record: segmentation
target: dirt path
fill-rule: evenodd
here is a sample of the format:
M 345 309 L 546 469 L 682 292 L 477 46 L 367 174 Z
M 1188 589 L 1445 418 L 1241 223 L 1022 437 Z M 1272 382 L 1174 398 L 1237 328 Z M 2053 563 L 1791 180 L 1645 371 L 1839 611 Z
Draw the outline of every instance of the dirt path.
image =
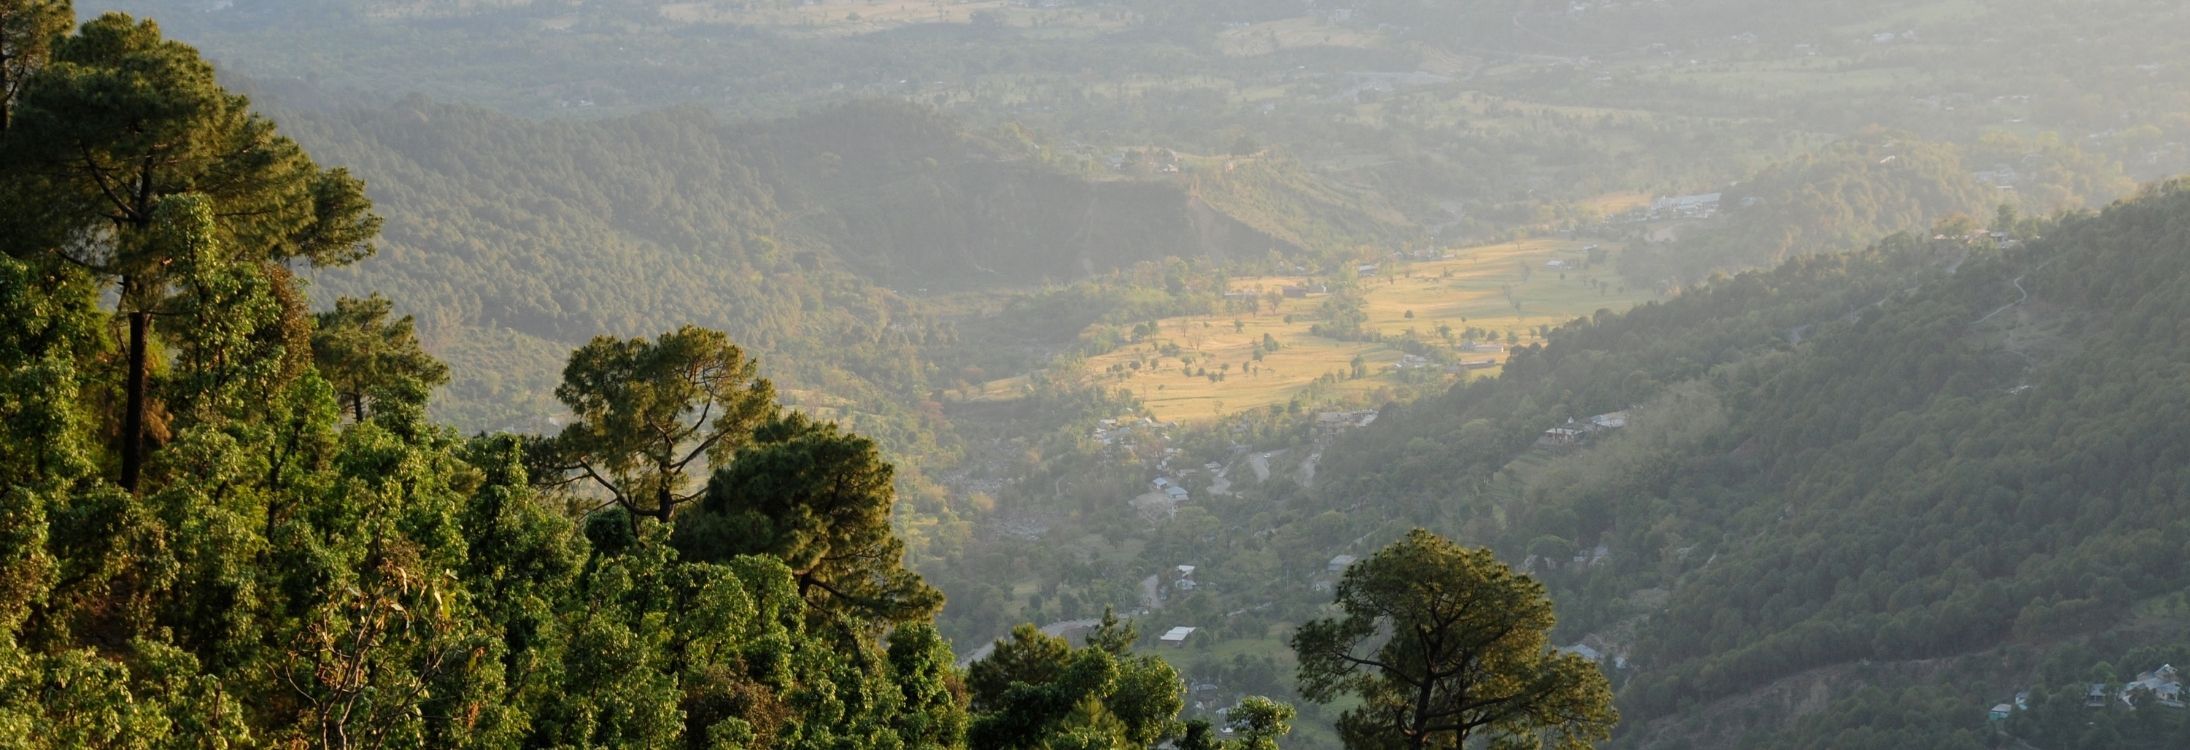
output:
M 2022 281 L 2028 276 L 2027 272 L 2024 276 L 2019 276 L 2011 281 L 2012 285 L 2016 288 L 2020 295 L 2018 300 L 2004 305 L 1990 312 L 1973 322 L 1972 325 L 1981 324 L 2027 301 L 2029 297 L 2027 290 L 2023 287 Z

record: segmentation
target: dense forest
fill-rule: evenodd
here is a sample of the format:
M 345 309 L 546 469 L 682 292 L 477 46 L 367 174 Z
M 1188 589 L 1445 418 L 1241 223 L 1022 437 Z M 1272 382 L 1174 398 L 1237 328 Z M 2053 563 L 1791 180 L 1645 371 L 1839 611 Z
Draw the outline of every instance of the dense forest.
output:
M 0 312 L 0 671 L 0 745 L 29 748 L 112 747 L 1153 748 L 1271 750 L 1291 732 L 1292 706 L 1252 695 L 1206 719 L 1182 719 L 1188 683 L 1164 659 L 1142 651 L 1138 626 L 1108 611 L 1073 642 L 1024 625 L 962 666 L 934 623 L 945 597 L 910 568 L 895 523 L 897 474 L 874 440 L 784 403 L 758 361 L 723 332 L 688 324 L 655 336 L 595 335 L 569 355 L 553 395 L 568 418 L 551 434 L 459 433 L 427 416 L 434 391 L 460 373 L 426 353 L 417 322 L 386 296 L 342 297 L 316 313 L 299 270 L 342 267 L 373 256 L 382 219 L 350 170 L 324 167 L 243 98 L 216 84 L 210 64 L 150 22 L 110 13 L 73 30 L 67 2 L 0 5 Z M 1485 741 L 1573 746 L 1606 736 L 1616 719 L 1605 677 L 1586 661 L 1545 648 L 1553 611 L 1541 585 L 1474 549 L 1419 531 L 1347 576 L 1336 597 L 1353 615 L 1303 644 L 1326 662 L 1300 672 L 1318 701 L 1357 700 L 1348 742 L 1423 748 Z M 1381 626 L 1423 632 L 1423 648 L 1362 642 Z
M 341 294 L 386 293 L 416 318 L 430 346 L 463 370 L 444 404 L 445 416 L 471 428 L 541 428 L 554 413 L 546 382 L 563 350 L 600 330 L 632 336 L 676 320 L 722 328 L 779 363 L 772 374 L 798 389 L 833 394 L 813 407 L 860 404 L 847 415 L 903 452 L 931 449 L 939 426 L 905 407 L 925 399 L 930 376 L 921 348 L 946 345 L 955 334 L 911 294 L 1066 282 L 1154 259 L 1326 255 L 1401 229 L 1369 219 L 1331 238 L 1288 227 L 1313 208 L 1340 215 L 1340 197 L 1299 192 L 1302 181 L 1259 172 L 1187 174 L 1197 188 L 1158 179 L 1093 180 L 1043 165 L 1037 147 L 980 137 L 920 107 L 883 103 L 845 105 L 778 122 L 732 126 L 693 110 L 583 123 L 540 123 L 412 98 L 382 108 L 303 112 L 289 118 L 301 142 L 367 179 L 388 222 L 381 255 L 370 265 L 315 274 L 325 288 Z M 1256 208 L 1253 196 L 1272 196 L 1277 206 Z
M 1701 280 L 1715 273 L 1773 266 L 1796 255 L 1855 251 L 1897 231 L 1937 227 L 1961 236 L 1999 218 L 1998 207 L 2006 205 L 2019 214 L 2042 218 L 2085 207 L 2103 205 L 2132 191 L 2132 184 L 2117 165 L 2056 139 L 2028 140 L 1996 133 L 1967 148 L 1921 141 L 1906 133 L 1872 132 L 1835 143 L 1785 163 L 1775 164 L 1728 188 L 1720 199 L 1724 221 L 1682 230 L 1677 236 L 1647 243 L 1619 258 L 1623 272 L 1638 282 L 1677 285 Z
M 1333 448 L 1322 469 L 1325 503 L 1373 495 L 1486 541 L 1544 573 L 1569 615 L 1567 637 L 1613 644 L 1626 668 L 1620 703 L 1637 722 L 1626 740 L 1640 747 L 1706 741 L 1675 716 L 1715 715 L 1714 701 L 1750 695 L 1785 678 L 1861 685 L 1861 675 L 1829 672 L 1854 664 L 1989 661 L 1945 693 L 1965 702 L 1962 720 L 1937 720 L 1932 734 L 1876 736 L 1882 748 L 1924 735 L 1929 743 L 1982 727 L 1987 701 L 2092 668 L 2093 662 L 2038 672 L 2039 655 L 2095 637 L 2114 644 L 2161 645 L 2181 636 L 2181 498 L 2183 345 L 2172 328 L 2190 271 L 2181 217 L 2190 215 L 2190 190 L 2172 184 L 2105 211 L 1991 237 L 1893 238 L 1865 254 L 1796 260 L 1776 270 L 1716 281 L 1676 301 L 1574 324 L 1508 367 L 1507 374 L 1410 407 L 1388 409 L 1373 428 Z M 1630 425 L 1578 450 L 1536 447 L 1546 430 L 1573 418 L 1625 410 Z M 1880 720 L 1878 697 L 1854 692 L 1805 725 L 1803 737 Z M 1735 725 L 1776 726 L 1752 714 Z
M 1592 720 L 1529 739 L 1630 747 L 2179 747 L 2190 712 L 2151 709 L 2186 639 L 2181 303 L 2190 187 L 2134 187 L 2190 168 L 2190 94 L 2180 86 L 2186 8 L 2156 0 L 1829 3 L 1312 0 L 694 0 L 76 0 L 76 9 L 144 12 L 160 29 L 106 17 L 75 33 L 62 0 L 0 0 L 0 417 L 0 498 L 0 738 L 51 725 L 48 742 L 543 746 L 927 747 L 1388 746 L 1443 726 L 1398 697 L 1431 682 L 1336 670 L 1384 597 L 1449 574 L 1511 588 L 1531 633 L 1500 657 L 1615 698 L 1625 724 Z M 1287 391 L 1250 375 L 1266 355 L 1312 360 L 1314 380 Z M 1198 341 L 1280 323 L 1301 336 L 1213 355 Z M 1207 391 L 1190 416 L 1160 411 L 1183 382 Z M 1131 375 L 1160 365 L 1177 378 L 1156 400 Z M 1715 193 L 1699 213 L 1658 207 Z

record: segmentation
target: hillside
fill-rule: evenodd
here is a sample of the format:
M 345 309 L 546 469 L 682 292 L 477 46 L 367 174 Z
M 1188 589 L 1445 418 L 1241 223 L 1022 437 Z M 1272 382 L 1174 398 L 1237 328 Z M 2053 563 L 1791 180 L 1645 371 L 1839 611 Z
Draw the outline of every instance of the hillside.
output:
M 2041 666 L 2074 644 L 2099 644 L 2086 659 L 2115 659 L 2140 647 L 2181 643 L 2182 620 L 2153 619 L 2184 586 L 2185 507 L 2190 343 L 2175 330 L 2190 296 L 2190 189 L 2178 185 L 1994 248 L 1989 242 L 1892 240 L 1861 256 L 1808 259 L 1722 281 L 1674 301 L 1557 330 L 1547 346 L 1516 353 L 1504 376 L 1396 410 L 1329 452 L 1317 490 L 1327 503 L 1369 496 L 1408 516 L 1456 527 L 1537 569 L 1560 597 L 1565 635 L 1622 655 L 1623 747 L 1673 747 L 1761 740 L 1803 717 L 1806 736 L 1885 719 L 1865 684 L 1958 708 L 1901 733 L 1867 734 L 1881 748 L 1918 739 L 1960 747 L 1982 735 L 1983 707 L 2020 690 L 2049 691 L 2079 669 L 2130 679 L 2093 663 Z M 1629 425 L 1575 451 L 1533 447 L 1543 429 L 1576 417 L 1632 407 Z M 1946 660 L 1931 669 L 1818 673 L 1798 698 L 1720 711 L 1770 683 L 1821 668 Z M 1986 668 L 1950 667 L 1953 658 L 1987 652 Z
M 1052 138 L 1057 159 L 1099 162 L 1119 149 L 1152 145 L 1201 153 L 1231 152 L 1244 139 L 1275 147 L 1316 171 L 1374 189 L 1418 224 L 1448 226 L 1452 241 L 1502 239 L 1501 230 L 1571 211 L 1592 195 L 1633 190 L 1670 194 L 1712 189 L 1874 127 L 1967 147 L 1999 134 L 2064 142 L 2090 151 L 2142 180 L 2190 169 L 2190 101 L 2169 61 L 2181 55 L 2183 8 L 2158 0 L 2111 0 L 2073 10 L 2047 0 L 1788 3 L 1426 2 L 1161 2 L 1008 3 L 997 0 L 775 3 L 652 0 L 641 2 L 86 0 L 77 7 L 151 14 L 214 51 L 226 70 L 337 101 L 414 92 L 525 115 L 591 119 L 677 106 L 700 106 L 738 118 L 781 117 L 853 98 L 892 98 L 932 106 L 987 128 L 1018 124 Z
M 422 337 L 461 374 L 441 401 L 442 414 L 467 427 L 540 429 L 557 411 L 545 400 L 563 352 L 599 332 L 632 335 L 678 320 L 720 327 L 769 358 L 788 387 L 823 391 L 861 407 L 846 416 L 899 447 L 930 442 L 937 427 L 912 415 L 929 388 L 921 348 L 949 337 L 917 298 L 922 292 L 970 289 L 996 290 L 1071 279 L 1157 258 L 1323 254 L 1372 236 L 1315 229 L 1297 212 L 1284 219 L 1219 211 L 1190 197 L 1186 179 L 1087 178 L 1041 164 L 1030 143 L 1008 148 L 921 108 L 882 102 L 839 106 L 789 120 L 733 125 L 694 111 L 676 111 L 590 122 L 537 122 L 411 98 L 385 108 L 295 112 L 284 118 L 307 146 L 364 177 L 387 224 L 378 258 L 317 277 L 331 295 L 383 291 L 420 319 Z M 1251 228 L 1290 225 L 1303 248 Z M 1359 230 L 1398 235 L 1401 227 L 1367 220 Z M 1263 190 L 1284 196 L 1294 182 L 1262 181 Z M 1321 198 L 1304 192 L 1287 205 L 1315 204 Z

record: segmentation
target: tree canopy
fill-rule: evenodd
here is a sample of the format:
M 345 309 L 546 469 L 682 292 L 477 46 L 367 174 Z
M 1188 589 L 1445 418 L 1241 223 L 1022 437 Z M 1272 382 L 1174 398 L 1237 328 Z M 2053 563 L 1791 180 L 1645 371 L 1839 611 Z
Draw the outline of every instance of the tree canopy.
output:
M 1595 664 L 1581 657 L 1550 651 L 1547 635 L 1555 620 L 1542 585 L 1512 572 L 1486 549 L 1466 549 L 1426 531 L 1418 530 L 1348 569 L 1335 588 L 1338 616 L 1305 623 L 1293 637 L 1304 696 L 1323 703 L 1348 694 L 1361 702 L 1340 718 L 1340 730 L 1350 748 L 1463 747 L 1473 738 L 1541 740 L 1561 749 L 1582 748 L 1608 737 L 1616 719 L 1608 683 Z
M 0 58 L 17 115 L 0 134 L 0 197 L 10 209 L 0 235 L 0 557 L 0 745 L 11 747 L 258 747 L 961 748 L 972 735 L 1041 744 L 1087 689 L 1115 702 L 1103 722 L 1146 746 L 1176 722 L 1176 676 L 1159 660 L 1088 649 L 1056 692 L 1014 691 L 1032 713 L 1010 733 L 973 719 L 962 675 L 932 619 L 941 597 L 904 566 L 891 523 L 893 470 L 867 438 L 781 409 L 755 364 L 721 332 L 686 327 L 652 339 L 604 338 L 573 354 L 563 396 L 579 419 L 556 439 L 459 433 L 429 420 L 422 405 L 447 374 L 385 298 L 345 299 L 316 316 L 287 262 L 347 262 L 366 251 L 374 222 L 354 180 L 317 166 L 213 79 L 195 52 L 122 15 L 103 16 L 53 44 L 52 64 L 30 63 L 18 3 L 0 4 Z M 678 536 L 685 518 L 714 535 Z

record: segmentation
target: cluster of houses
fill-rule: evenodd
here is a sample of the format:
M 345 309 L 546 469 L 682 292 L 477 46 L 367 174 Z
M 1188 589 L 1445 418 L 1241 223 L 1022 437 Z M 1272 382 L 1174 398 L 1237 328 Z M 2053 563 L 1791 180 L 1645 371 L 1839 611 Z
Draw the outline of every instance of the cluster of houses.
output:
M 2089 708 L 2103 708 L 2117 700 L 2130 710 L 2136 709 L 2141 701 L 2176 709 L 2184 709 L 2187 705 L 2179 671 L 2168 663 L 2159 667 L 2139 674 L 2135 680 L 2125 683 L 2118 689 L 2106 683 L 2090 683 L 2085 694 L 2084 705 Z M 2029 710 L 2030 692 L 2024 691 L 2016 694 L 2012 702 L 1996 704 L 1988 711 L 1988 717 L 1995 721 L 2005 720 L 2017 712 Z
M 1355 411 L 1329 412 L 1320 413 L 1315 417 L 1314 429 L 1319 433 L 1335 433 L 1369 426 L 1377 420 L 1379 413 L 1375 410 L 1357 410 Z
M 1176 174 L 1180 172 L 1180 158 L 1176 151 L 1166 148 L 1154 148 L 1144 150 L 1115 152 L 1105 158 L 1105 162 L 1113 171 L 1130 171 L 1136 163 L 1136 159 L 1153 167 L 1157 172 L 1165 174 Z
M 1427 368 L 1436 364 L 1427 358 L 1413 354 L 1405 354 L 1399 362 L 1391 365 L 1390 369 L 1398 371 Z
M 2138 674 L 2136 679 L 2125 684 L 2117 691 L 2111 690 L 2109 684 L 2095 683 L 2089 686 L 2086 697 L 2086 705 L 2092 707 L 2104 706 L 2109 698 L 2118 700 L 2131 709 L 2136 708 L 2138 699 L 2148 696 L 2151 701 L 2160 705 L 2180 709 L 2186 706 L 2180 676 L 2177 669 L 2168 664 L 2164 664 L 2156 669 Z
M 1149 417 L 1129 418 L 1118 419 L 1101 419 L 1091 433 L 1091 438 L 1107 447 L 1123 446 L 1130 447 L 1135 432 L 1144 430 L 1155 431 L 1159 436 L 1169 438 L 1159 430 L 1176 426 L 1171 423 L 1157 421 Z
M 1439 367 L 1447 374 L 1456 374 L 1467 371 L 1490 369 L 1498 367 L 1500 363 L 1494 358 L 1458 362 L 1441 366 L 1436 362 L 1428 358 L 1408 353 L 1398 362 L 1387 366 L 1388 371 L 1401 372 Z
M 1659 198 L 1650 206 L 1648 215 L 1651 220 L 1676 219 L 1700 220 L 1713 218 L 1720 210 L 1723 193 L 1710 193 L 1664 197 Z
M 1304 283 L 1296 285 L 1287 285 L 1281 289 L 1282 295 L 1287 298 L 1304 298 L 1314 295 L 1325 295 L 1330 293 L 1330 286 L 1325 283 Z
M 1547 429 L 1539 440 L 1539 445 L 1570 446 L 1582 444 L 1599 434 L 1624 428 L 1628 423 L 1628 412 L 1624 410 L 1592 416 L 1585 420 L 1569 419 L 1566 423 Z
M 1175 504 L 1185 502 L 1190 499 L 1188 490 L 1166 477 L 1157 477 L 1151 483 L 1157 491 L 1162 493 Z

